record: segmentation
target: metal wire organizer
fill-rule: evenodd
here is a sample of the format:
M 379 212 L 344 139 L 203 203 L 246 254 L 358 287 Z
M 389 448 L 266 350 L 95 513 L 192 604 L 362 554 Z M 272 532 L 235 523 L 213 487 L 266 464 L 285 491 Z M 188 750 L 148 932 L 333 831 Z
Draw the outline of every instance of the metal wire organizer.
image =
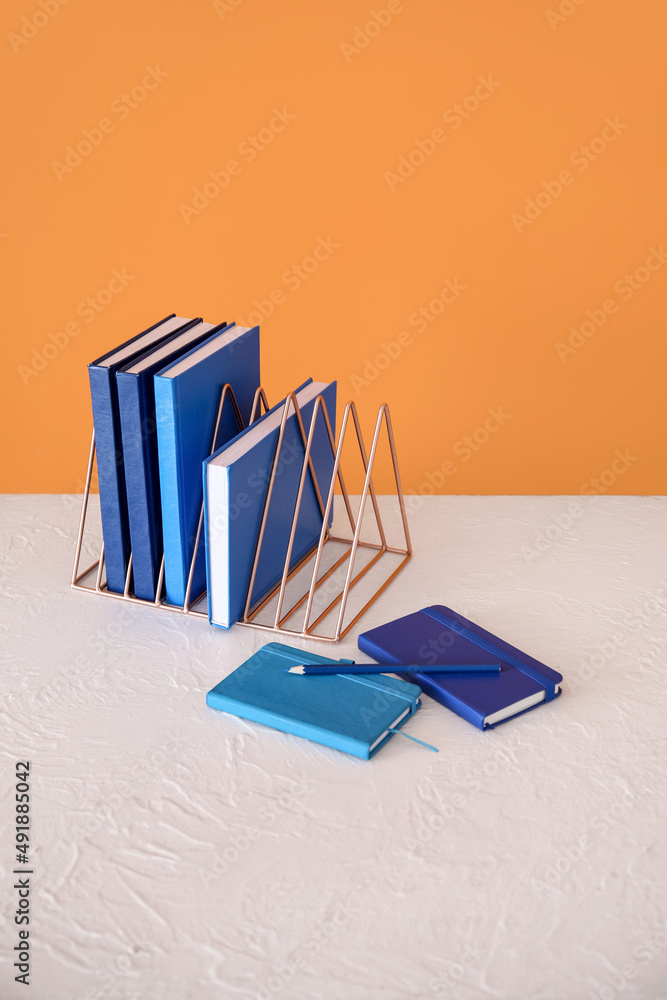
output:
M 339 436 L 335 439 L 323 396 L 316 397 L 308 434 L 294 392 L 284 400 L 279 431 L 273 455 L 243 616 L 238 625 L 266 630 L 281 634 L 335 642 L 345 636 L 411 557 L 412 551 L 389 408 L 383 403 L 378 412 L 370 452 L 366 451 L 356 406 L 352 400 L 345 404 Z M 294 414 L 304 450 L 282 577 L 269 593 L 253 604 L 253 591 L 278 470 L 287 421 Z M 132 557 L 130 553 L 123 594 L 108 591 L 104 574 L 104 545 L 102 541 L 99 558 L 85 570 L 79 571 L 95 462 L 95 434 L 93 429 L 71 583 L 75 589 L 187 615 L 207 618 L 207 612 L 197 607 L 207 592 L 192 596 L 192 585 L 204 522 L 204 505 L 202 501 L 183 606 L 166 603 L 164 580 L 164 555 L 161 562 L 155 601 L 136 598 L 132 591 Z M 383 428 L 386 432 L 401 523 L 403 544 L 398 547 L 388 544 L 372 476 Z M 310 476 L 322 519 L 319 541 L 293 566 L 292 551 L 306 484 Z M 350 621 L 345 622 L 345 614 L 351 589 L 387 554 L 403 557 Z M 355 517 L 341 467 L 343 447 L 351 423 L 364 472 L 364 482 Z M 323 499 L 311 456 L 317 422 L 323 420 L 334 460 L 326 497 Z M 232 388 L 228 383 L 221 390 L 209 451 L 214 450 L 224 406 L 229 401 L 241 430 L 243 423 Z M 343 587 L 313 619 L 315 600 L 321 587 L 335 580 L 336 571 L 342 571 L 347 559 Z M 350 533 L 333 535 L 329 526 L 337 485 Z M 299 573 L 308 573 L 308 560 L 314 560 L 308 590 L 285 608 L 288 587 Z M 362 540 L 364 517 L 369 496 L 379 541 Z M 320 576 L 324 550 L 328 543 L 341 543 L 345 550 Z M 249 425 L 259 417 L 261 408 L 269 409 L 265 391 L 260 386 L 255 394 Z M 356 568 L 359 549 L 376 550 L 362 568 Z M 305 604 L 301 629 L 287 627 L 287 623 Z M 315 631 L 329 616 L 333 625 L 332 634 L 320 634 Z M 266 608 L 270 610 L 270 620 L 262 622 L 257 619 Z M 81 582 L 96 570 L 94 586 Z M 269 607 L 274 600 L 275 610 Z

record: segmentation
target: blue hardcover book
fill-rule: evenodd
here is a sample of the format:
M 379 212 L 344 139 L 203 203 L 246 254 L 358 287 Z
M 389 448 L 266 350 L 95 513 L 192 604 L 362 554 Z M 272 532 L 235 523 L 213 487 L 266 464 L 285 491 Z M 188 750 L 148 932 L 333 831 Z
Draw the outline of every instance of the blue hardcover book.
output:
M 219 328 L 208 323 L 200 322 L 194 326 L 176 334 L 121 368 L 116 375 L 127 498 L 127 507 L 132 554 L 133 588 L 136 597 L 151 601 L 155 599 L 162 554 L 162 534 L 153 376 L 161 369 L 187 352 Z
M 260 383 L 260 327 L 246 328 L 231 324 L 154 376 L 160 490 L 167 603 L 180 606 L 184 604 L 203 498 L 201 469 L 203 460 L 241 431 L 230 399 L 225 402 L 216 441 L 212 439 L 222 388 L 228 382 L 232 387 L 244 426 L 249 423 L 255 392 Z M 204 533 L 202 529 L 193 576 L 191 601 L 204 592 L 206 584 Z
M 100 505 L 104 545 L 107 587 L 110 591 L 123 593 L 130 552 L 130 541 L 119 410 L 116 382 L 116 373 L 118 369 L 176 332 L 193 326 L 202 320 L 177 317 L 174 313 L 88 365 L 90 387 L 95 433 Z
M 336 660 L 273 642 L 264 646 L 207 693 L 206 702 L 212 708 L 338 749 L 364 759 L 374 756 L 393 734 L 388 730 L 399 728 L 420 706 L 420 688 L 413 683 L 381 675 L 334 675 L 314 678 L 290 674 L 285 670 L 302 662 L 350 664 L 351 660 Z
M 562 675 L 549 667 L 448 608 L 441 606 L 430 606 L 359 635 L 358 647 L 381 664 L 394 665 L 404 663 L 416 664 L 481 663 L 491 654 L 501 661 L 500 674 L 459 675 L 397 671 L 401 677 L 416 681 L 427 694 L 481 729 L 487 729 L 551 700 L 560 694 Z
M 212 623 L 227 629 L 243 616 L 272 466 L 276 452 L 283 409 L 281 402 L 208 459 L 203 466 L 205 503 L 207 577 L 209 618 Z M 265 597 L 282 577 L 305 451 L 296 418 L 293 412 L 287 420 L 272 493 L 252 596 L 251 605 Z M 312 477 L 308 474 L 305 481 L 301 507 L 290 562 L 291 569 L 317 544 L 323 523 Z M 311 458 L 322 501 L 325 505 L 333 469 L 334 458 L 322 414 L 316 420 Z M 309 381 L 295 393 L 307 438 L 317 395 L 323 395 L 331 424 L 335 428 L 336 384 Z

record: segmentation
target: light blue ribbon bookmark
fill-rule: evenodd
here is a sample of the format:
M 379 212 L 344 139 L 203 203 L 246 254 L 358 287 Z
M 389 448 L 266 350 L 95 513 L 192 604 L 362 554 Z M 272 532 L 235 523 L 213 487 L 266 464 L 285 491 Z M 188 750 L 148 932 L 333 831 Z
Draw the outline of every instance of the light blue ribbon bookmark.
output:
M 401 730 L 391 728 L 387 731 L 393 734 L 401 735 L 421 745 L 426 748 L 435 752 L 439 752 L 439 750 L 433 746 L 427 743 L 409 735 Z

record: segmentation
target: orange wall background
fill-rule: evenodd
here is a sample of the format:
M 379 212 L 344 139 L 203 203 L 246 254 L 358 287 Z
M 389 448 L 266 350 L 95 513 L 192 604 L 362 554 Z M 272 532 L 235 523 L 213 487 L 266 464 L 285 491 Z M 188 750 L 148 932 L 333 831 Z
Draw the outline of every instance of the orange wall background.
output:
M 273 403 L 306 377 L 339 380 L 340 400 L 355 399 L 368 429 L 382 400 L 390 403 L 406 492 L 462 493 L 665 493 L 665 299 L 667 255 L 664 4 L 609 0 L 486 0 L 339 0 L 335 4 L 302 0 L 164 0 L 137 4 L 128 0 L 6 0 L 2 7 L 3 191 L 0 244 L 3 287 L 2 491 L 81 491 L 91 430 L 86 363 L 169 313 L 243 322 L 262 319 L 264 384 Z

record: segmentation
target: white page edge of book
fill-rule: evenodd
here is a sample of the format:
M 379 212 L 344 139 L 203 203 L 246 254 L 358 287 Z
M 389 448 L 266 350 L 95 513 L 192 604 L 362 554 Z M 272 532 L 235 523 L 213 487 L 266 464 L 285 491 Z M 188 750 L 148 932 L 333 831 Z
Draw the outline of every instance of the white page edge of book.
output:
M 126 370 L 128 374 L 139 374 L 147 368 L 151 367 L 164 358 L 186 346 L 194 339 L 200 338 L 204 332 L 214 329 L 214 324 L 202 322 L 184 332 L 180 336 L 168 341 L 157 348 L 147 356 L 134 363 L 131 367 Z
M 229 345 L 253 328 L 234 326 L 232 329 L 220 334 L 218 338 L 197 348 L 188 356 L 179 360 L 160 373 L 159 378 L 173 378 L 209 357 L 214 353 Z
M 182 317 L 173 317 L 166 320 L 145 334 L 145 344 L 141 345 L 143 340 L 140 334 L 138 339 L 132 341 L 106 357 L 99 363 L 99 367 L 108 367 L 120 363 L 124 358 L 128 358 L 137 353 L 143 353 L 150 348 L 152 344 L 157 342 L 170 333 L 175 332 L 184 324 L 192 321 Z
M 528 709 L 544 701 L 546 697 L 546 691 L 542 690 L 501 709 L 484 718 L 484 725 L 492 725 Z M 560 691 L 560 685 L 556 685 L 555 689 L 557 693 Z
M 390 730 L 395 728 L 411 711 L 410 706 L 403 711 L 387 730 L 384 731 L 369 747 L 369 752 L 371 752 L 388 734 Z
M 227 613 L 229 608 L 229 523 L 223 529 L 217 532 L 219 545 L 222 549 L 222 554 L 219 550 L 214 554 L 212 540 L 209 538 L 209 573 L 208 588 L 211 599 L 211 621 L 221 625 L 226 628 L 230 627 L 229 617 Z M 207 476 L 206 486 L 207 490 L 207 507 L 208 511 L 227 509 L 229 488 L 227 469 L 223 467 L 225 473 L 221 476 Z M 215 508 L 213 496 L 217 494 L 215 484 L 218 479 L 222 481 L 218 488 L 219 492 L 215 497 L 220 503 Z M 218 606 L 225 614 L 217 613 Z M 214 520 L 212 527 L 216 528 Z
M 208 465 L 209 469 L 228 467 L 253 447 L 261 439 L 280 426 L 283 414 L 283 405 L 278 405 L 275 410 L 252 424 L 242 438 L 235 439 L 214 458 L 209 461 Z M 313 382 L 297 393 L 296 398 L 300 409 L 325 390 L 332 383 L 318 382 Z M 290 403 L 290 417 L 295 413 Z M 306 436 L 309 428 L 305 428 Z

